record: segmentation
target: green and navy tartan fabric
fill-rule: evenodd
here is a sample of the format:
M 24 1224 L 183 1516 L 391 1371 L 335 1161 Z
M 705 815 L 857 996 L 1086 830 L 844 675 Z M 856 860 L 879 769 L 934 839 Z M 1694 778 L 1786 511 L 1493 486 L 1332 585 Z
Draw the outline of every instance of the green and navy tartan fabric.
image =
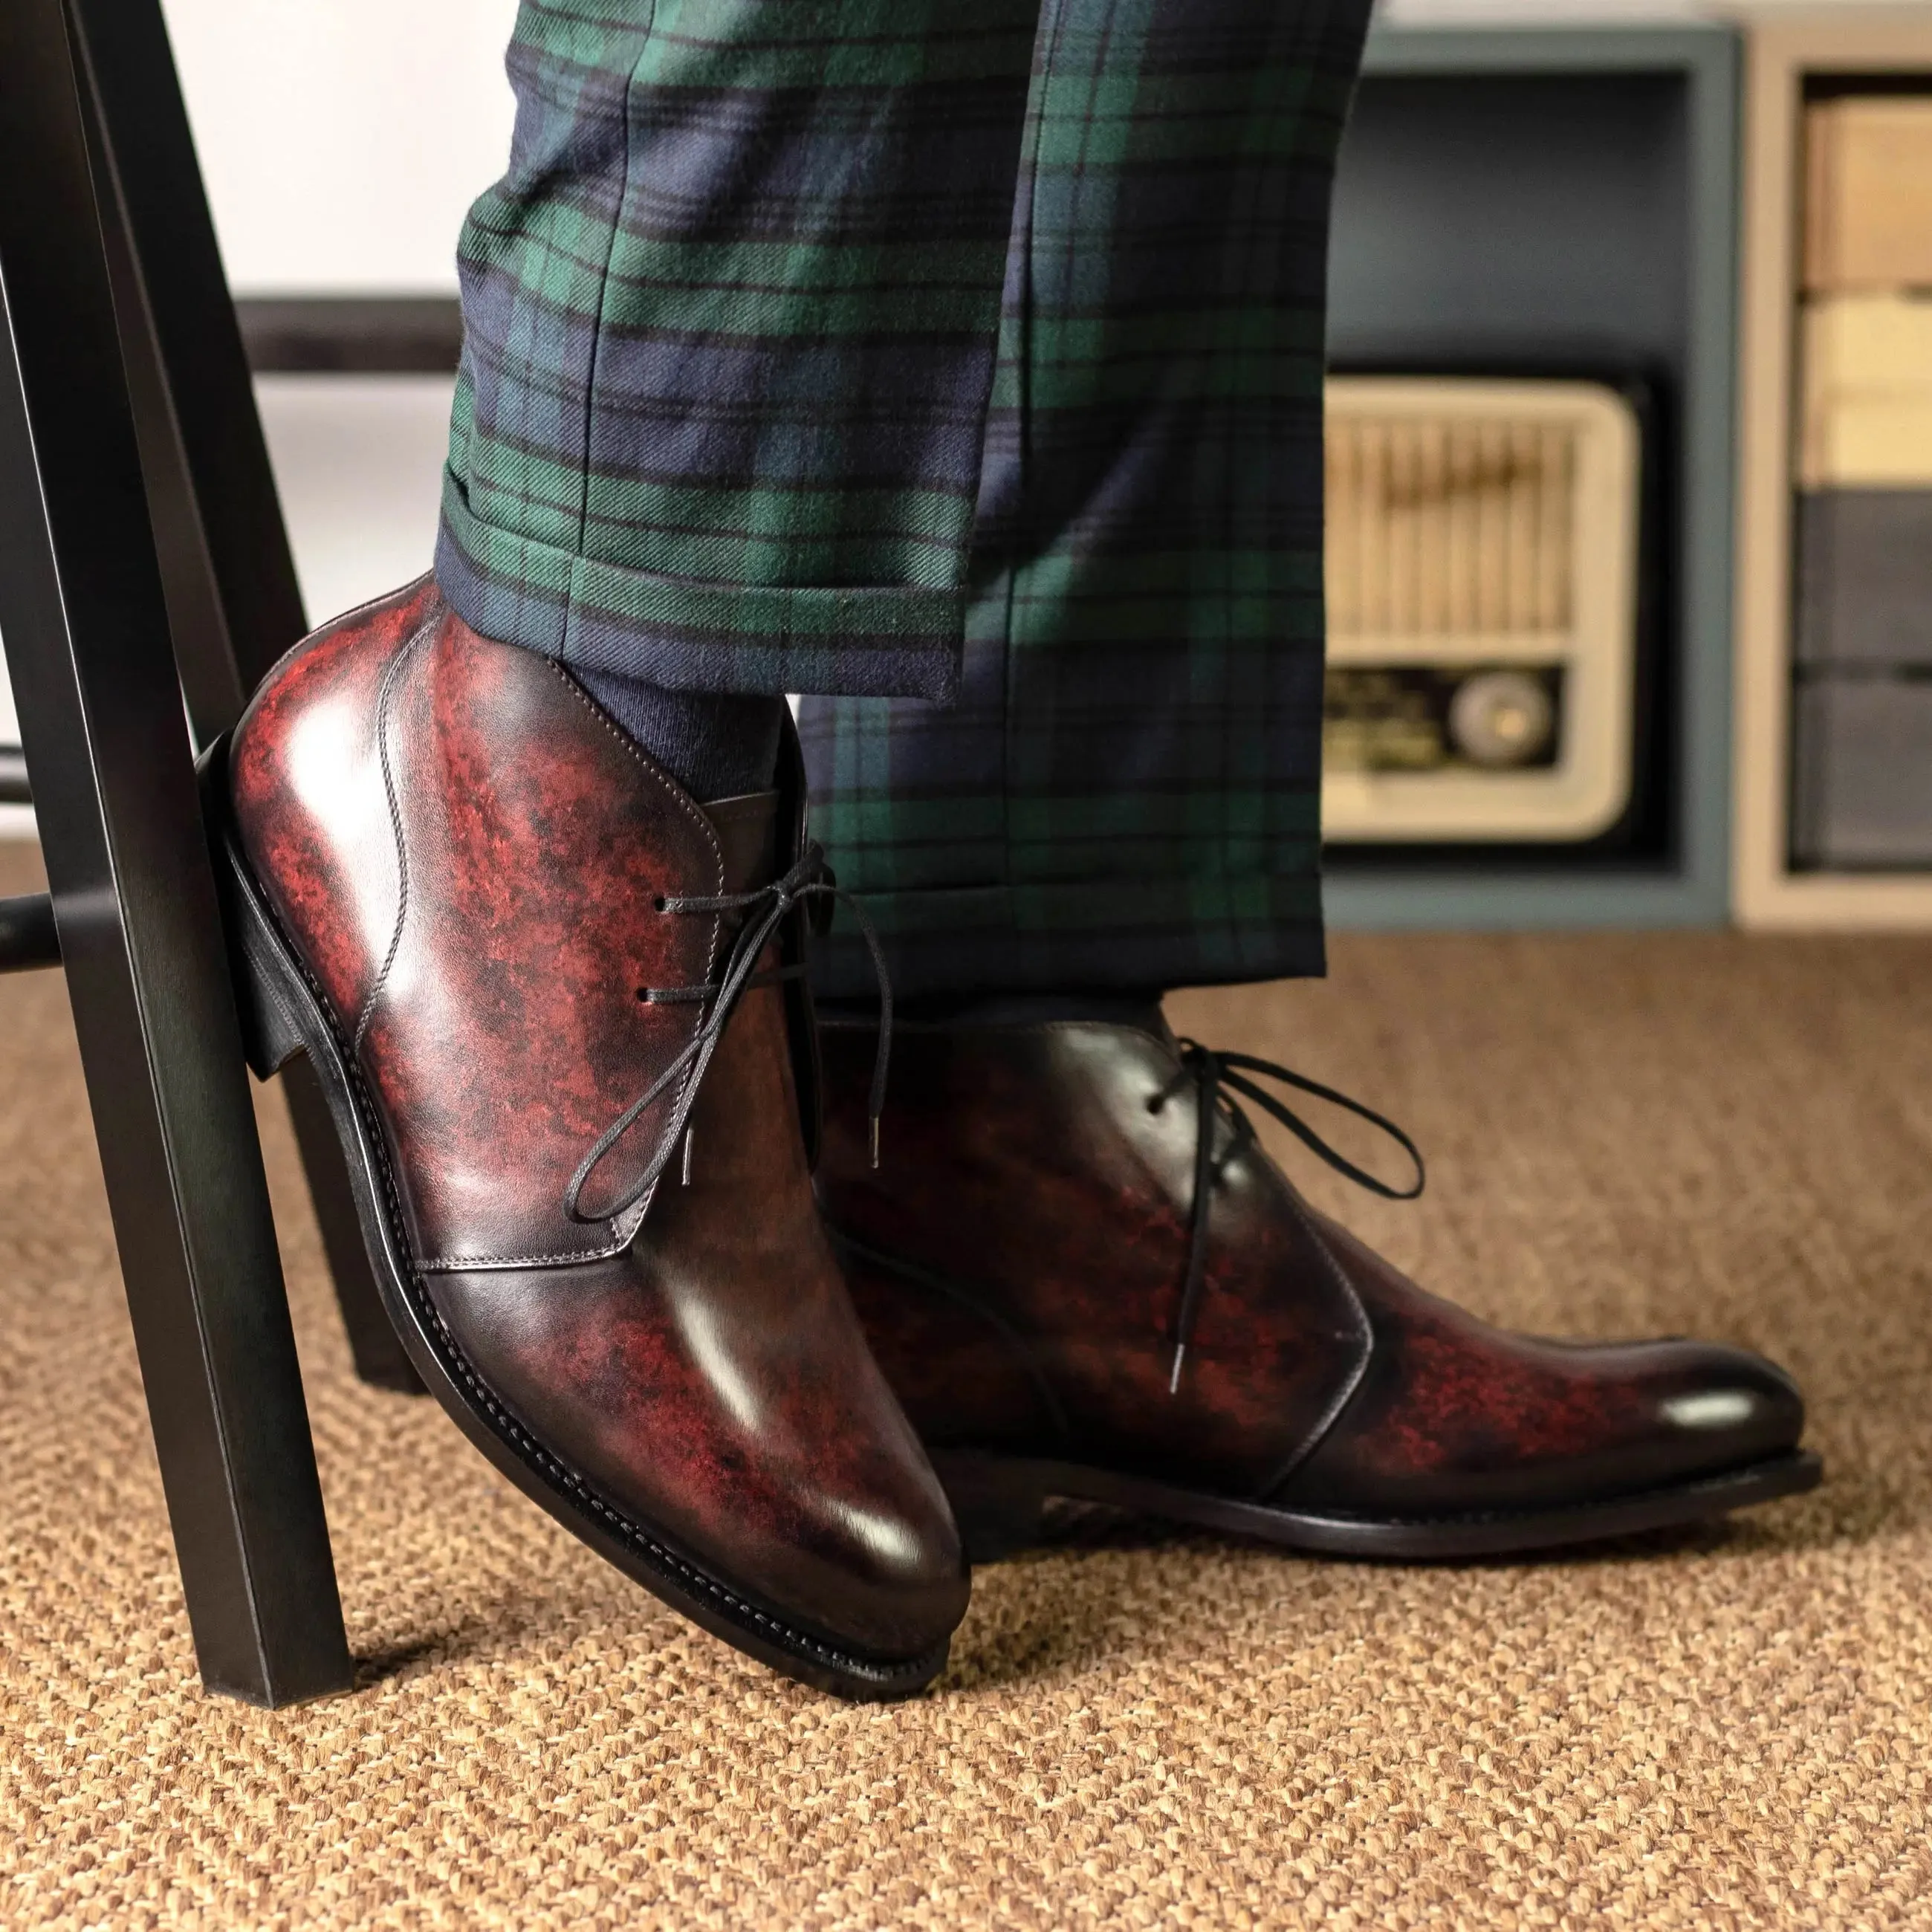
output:
M 770 693 L 818 688 L 948 698 L 955 692 L 964 584 L 1036 0 L 524 0 L 508 63 L 519 106 L 509 173 L 473 207 L 458 248 L 466 330 L 436 565 L 442 588 L 467 622 L 488 635 L 671 688 Z
M 961 700 L 953 707 L 818 698 L 801 713 L 818 832 L 884 935 L 896 983 L 910 992 L 1164 986 L 1319 973 L 1323 964 L 1318 869 L 1322 642 L 1321 404 L 1330 180 L 1368 13 L 1358 0 L 1060 0 L 1042 23 L 1026 129 L 977 524 Z M 866 984 L 863 951 L 844 920 L 821 969 L 826 991 L 858 994 Z
M 677 688 L 814 692 L 801 712 L 818 833 L 881 928 L 898 991 L 915 994 L 1177 984 L 1318 972 L 1322 335 L 1330 183 L 1369 10 L 1367 0 L 1043 0 L 1025 8 L 712 0 L 536 4 L 530 0 L 511 58 L 520 111 L 512 175 L 472 214 L 461 249 L 467 331 L 437 571 L 457 608 L 487 634 Z M 842 919 L 820 965 L 824 991 L 861 994 L 871 984 L 850 922 Z

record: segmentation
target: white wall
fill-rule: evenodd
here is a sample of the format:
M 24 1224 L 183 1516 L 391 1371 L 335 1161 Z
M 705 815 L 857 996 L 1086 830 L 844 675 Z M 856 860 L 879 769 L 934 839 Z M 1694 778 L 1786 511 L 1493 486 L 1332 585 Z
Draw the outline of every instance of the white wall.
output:
M 502 62 L 515 13 L 514 0 L 165 0 L 165 8 L 230 280 L 240 293 L 453 290 L 454 242 L 467 204 L 503 170 L 513 109 Z
M 453 292 L 454 242 L 468 203 L 503 170 L 513 110 L 502 61 L 515 12 L 514 0 L 164 0 L 230 280 L 240 294 Z M 449 383 L 436 379 L 275 378 L 257 386 L 308 609 L 318 620 L 405 580 L 428 565 Z M 11 696 L 0 655 L 0 743 L 18 742 Z M 32 835 L 30 810 L 0 806 L 0 837 Z
M 504 168 L 514 106 L 502 67 L 516 0 L 165 0 L 166 11 L 230 279 L 240 294 L 454 292 L 455 241 L 466 206 Z M 436 378 L 270 376 L 256 386 L 308 610 L 317 621 L 409 579 L 429 563 L 451 385 Z

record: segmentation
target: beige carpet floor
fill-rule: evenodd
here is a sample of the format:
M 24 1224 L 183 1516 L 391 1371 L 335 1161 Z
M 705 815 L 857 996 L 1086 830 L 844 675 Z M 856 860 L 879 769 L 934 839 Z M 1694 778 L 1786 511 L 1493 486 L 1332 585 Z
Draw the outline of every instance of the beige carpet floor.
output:
M 851 1708 L 782 1682 L 681 1624 L 516 1497 L 431 1407 L 352 1381 L 277 1103 L 262 1110 L 360 1693 L 280 1714 L 205 1699 L 195 1681 L 61 982 L 51 976 L 0 985 L 0 1924 L 122 1927 L 1835 1927 L 1932 1924 L 1932 943 L 1685 936 L 1343 938 L 1329 983 L 1195 995 L 1174 1003 L 1188 1030 L 1284 1059 L 1393 1111 L 1431 1155 L 1430 1193 L 1414 1208 L 1378 1207 L 1309 1174 L 1310 1189 L 1448 1293 L 1525 1326 L 1592 1336 L 1691 1329 L 1755 1344 L 1790 1363 L 1810 1390 L 1828 1486 L 1712 1533 L 1630 1544 L 1556 1562 L 1423 1568 L 1297 1561 L 1232 1540 L 1080 1524 L 1063 1547 L 982 1572 L 948 1674 L 932 1695 L 898 1708 Z

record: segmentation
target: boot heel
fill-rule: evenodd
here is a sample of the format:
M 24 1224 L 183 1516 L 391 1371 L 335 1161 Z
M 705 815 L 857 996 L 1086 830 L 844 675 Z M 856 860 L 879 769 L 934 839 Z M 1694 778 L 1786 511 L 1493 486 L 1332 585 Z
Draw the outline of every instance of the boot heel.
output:
M 197 775 L 246 1059 L 256 1078 L 266 1082 L 305 1049 L 294 1016 L 298 999 L 291 997 L 291 970 L 248 881 L 241 859 L 223 830 L 227 822 L 226 793 L 227 741 L 225 736 L 215 742 L 197 762 Z
M 256 1078 L 266 1082 L 307 1049 L 296 1018 L 291 970 L 238 874 L 238 862 L 231 851 L 220 854 L 224 915 L 228 926 L 237 1005 L 245 1058 Z
M 1040 1540 L 1046 1494 L 1025 1466 L 976 1456 L 949 1456 L 934 1455 L 933 1465 L 946 1492 L 969 1563 L 991 1563 L 1036 1545 Z

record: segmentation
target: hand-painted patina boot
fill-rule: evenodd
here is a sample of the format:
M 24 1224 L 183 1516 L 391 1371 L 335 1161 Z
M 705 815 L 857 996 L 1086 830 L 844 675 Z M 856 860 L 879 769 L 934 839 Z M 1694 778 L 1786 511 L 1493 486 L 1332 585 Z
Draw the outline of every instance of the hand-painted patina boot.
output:
M 1694 1520 L 1813 1486 L 1820 1464 L 1798 1448 L 1804 1408 L 1790 1378 L 1755 1354 L 1685 1340 L 1575 1346 L 1504 1334 L 1426 1294 L 1303 1199 L 1257 1144 L 1241 1100 L 1263 1106 L 1328 1152 L 1257 1078 L 1310 1085 L 1264 1063 L 1176 1042 L 1153 1013 L 1145 1025 L 1071 1023 L 896 1028 L 883 1160 L 872 1166 L 863 1094 L 874 1046 L 869 1026 L 823 1024 L 827 1113 L 818 1185 L 876 1354 L 932 1453 L 976 1559 L 1030 1540 L 1048 1497 L 1074 1497 L 1253 1534 L 1307 1550 L 1416 1559 L 1536 1549 Z
M 299 1052 L 312 1058 L 336 1113 L 388 1310 L 427 1384 L 478 1448 L 552 1516 L 648 1588 L 731 1644 L 806 1682 L 857 1698 L 909 1692 L 934 1676 L 966 1602 L 968 1582 L 946 1498 L 868 1348 L 819 1222 L 809 1180 L 794 1051 L 812 1040 L 796 969 L 800 904 L 828 889 L 795 832 L 796 790 L 700 807 L 626 737 L 557 664 L 477 635 L 424 580 L 323 628 L 281 661 L 208 770 L 254 1066 L 262 1076 Z

